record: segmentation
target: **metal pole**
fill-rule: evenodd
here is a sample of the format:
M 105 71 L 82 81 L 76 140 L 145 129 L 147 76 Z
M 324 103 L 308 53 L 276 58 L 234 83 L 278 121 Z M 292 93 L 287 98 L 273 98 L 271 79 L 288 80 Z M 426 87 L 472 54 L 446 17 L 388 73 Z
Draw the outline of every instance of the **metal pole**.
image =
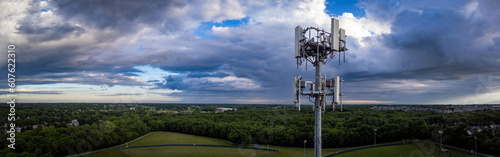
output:
M 477 157 L 477 137 L 476 136 L 474 137 L 475 141 L 475 151 L 474 154 L 475 152 L 475 157 Z
M 374 145 L 376 145 L 376 133 L 377 129 L 374 129 Z
M 304 140 L 304 157 L 306 157 L 306 144 L 307 140 Z
M 440 141 L 440 153 L 442 150 L 442 137 L 443 131 L 439 131 L 438 133 L 440 133 L 440 138 L 441 136 Z
M 442 133 L 439 135 L 441 135 L 440 146 L 441 151 L 442 149 Z
M 315 140 L 314 138 L 315 146 L 315 157 L 321 157 L 321 109 L 321 96 L 322 95 L 318 94 L 314 96 L 316 97 L 315 101 Z M 318 53 L 316 57 L 316 66 L 315 91 L 317 92 L 321 91 L 321 58 Z

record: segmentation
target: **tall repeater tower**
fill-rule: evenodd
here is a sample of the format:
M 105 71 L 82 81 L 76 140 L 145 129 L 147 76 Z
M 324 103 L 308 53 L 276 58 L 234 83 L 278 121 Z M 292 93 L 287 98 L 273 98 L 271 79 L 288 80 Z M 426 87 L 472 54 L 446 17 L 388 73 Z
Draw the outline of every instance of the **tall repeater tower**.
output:
M 344 52 L 344 63 L 345 61 L 345 51 L 347 51 L 346 44 L 346 37 L 344 29 L 339 29 L 339 20 L 332 17 L 331 20 L 331 33 L 315 27 L 308 27 L 304 29 L 298 25 L 295 29 L 295 57 L 297 60 L 297 67 L 306 61 L 306 70 L 308 61 L 316 68 L 315 77 L 309 77 L 309 78 L 314 78 L 314 82 L 302 80 L 308 77 L 294 77 L 293 88 L 293 99 L 296 108 L 300 111 L 300 96 L 303 95 L 308 96 L 311 102 L 310 98 L 315 98 L 314 104 L 315 120 L 315 135 L 314 139 L 315 149 L 315 157 L 321 157 L 321 114 L 325 109 L 327 101 L 327 96 L 332 96 L 332 112 L 336 109 L 338 104 L 342 105 L 342 84 L 343 80 L 338 76 L 333 76 L 333 78 L 321 77 L 321 66 L 331 59 L 338 57 L 340 62 L 340 56 L 341 52 Z

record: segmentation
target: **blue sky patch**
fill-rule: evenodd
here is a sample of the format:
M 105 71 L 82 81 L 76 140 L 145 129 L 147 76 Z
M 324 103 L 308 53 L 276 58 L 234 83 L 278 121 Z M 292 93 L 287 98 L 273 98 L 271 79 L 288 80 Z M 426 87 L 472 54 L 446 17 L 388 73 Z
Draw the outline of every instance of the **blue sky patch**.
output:
M 230 20 L 225 20 L 221 22 L 216 22 L 212 21 L 208 22 L 202 22 L 198 28 L 194 30 L 194 34 L 204 39 L 213 39 L 215 38 L 211 35 L 212 29 L 213 26 L 220 27 L 237 27 L 246 25 L 249 22 L 250 18 L 248 17 L 244 17 L 246 18 Z
M 347 12 L 351 13 L 356 17 L 358 18 L 366 16 L 365 15 L 365 13 L 364 9 L 358 8 L 356 4 L 359 2 L 356 0 L 329 0 L 328 2 L 327 0 L 326 8 L 325 12 L 331 16 L 337 16 L 341 15 L 345 12 Z

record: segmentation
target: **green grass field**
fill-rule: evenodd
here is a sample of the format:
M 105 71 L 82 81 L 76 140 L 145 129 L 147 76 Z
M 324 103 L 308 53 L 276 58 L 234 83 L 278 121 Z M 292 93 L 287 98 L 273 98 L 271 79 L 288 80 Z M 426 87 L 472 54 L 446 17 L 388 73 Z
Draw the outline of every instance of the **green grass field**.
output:
M 409 144 L 407 145 L 400 145 L 388 146 L 372 148 L 363 149 L 345 153 L 337 155 L 339 157 L 384 157 L 393 156 L 397 157 L 402 156 L 402 157 L 413 156 L 436 156 L 439 154 L 435 154 L 429 151 L 420 149 L 417 145 L 413 144 Z
M 117 149 L 115 148 L 116 149 L 111 149 L 103 151 L 95 152 L 97 153 L 93 153 L 86 155 L 82 155 L 85 157 L 128 157 L 127 155 L 121 152 Z
M 289 147 L 273 146 L 269 146 L 270 149 L 275 149 L 280 151 L 273 156 L 274 157 L 303 157 L 304 155 L 304 148 L 294 147 Z M 331 154 L 337 152 L 344 150 L 346 150 L 346 148 L 335 148 L 333 149 L 322 149 L 322 154 L 325 155 Z M 307 157 L 311 157 L 314 156 L 314 149 L 310 148 L 306 148 L 306 155 Z M 266 146 L 262 145 L 261 148 L 267 148 Z
M 122 149 L 122 151 L 126 152 L 133 156 L 147 157 L 148 156 L 253 156 L 257 157 L 264 156 L 274 156 L 275 152 L 259 150 L 213 147 L 196 147 L 190 146 L 186 147 L 178 146 L 169 146 L 165 147 L 156 147 L 140 148 Z M 143 138 L 128 144 L 128 146 L 153 145 L 166 144 L 201 144 L 224 145 L 231 145 L 227 141 L 213 138 L 171 132 L 156 132 Z M 102 156 L 128 157 L 128 155 L 116 149 L 112 149 L 89 154 L 83 156 L 87 157 Z
M 180 156 L 178 157 L 185 156 L 194 156 L 215 157 L 219 157 L 231 156 L 239 157 L 237 156 L 264 157 L 268 157 L 272 156 L 278 152 L 258 150 L 245 149 L 231 148 L 207 147 L 199 147 L 191 146 L 187 147 L 177 146 L 169 146 L 167 147 L 154 147 L 142 148 L 124 149 L 124 151 L 135 157 L 165 157 Z
M 440 152 L 439 144 L 435 144 L 427 142 L 415 142 L 414 144 L 400 145 L 388 146 L 372 148 L 363 149 L 345 153 L 337 155 L 339 157 L 379 157 L 394 156 L 399 157 L 414 156 L 431 157 L 457 155 L 464 157 L 472 156 L 470 153 L 464 151 L 446 147 L 445 148 L 449 150 L 446 152 Z M 483 156 L 478 154 L 478 156 L 483 157 Z
M 444 146 L 444 148 L 448 149 L 448 152 L 441 152 L 441 155 L 449 156 L 450 155 L 458 155 L 463 157 L 467 157 L 472 155 L 468 152 L 465 152 L 465 151 L 452 148 L 451 148 Z M 419 147 L 421 149 L 434 150 L 438 151 L 440 146 L 439 144 L 435 144 L 427 142 L 415 142 L 415 145 Z M 479 154 L 476 156 L 481 157 L 485 157 Z
M 154 145 L 165 144 L 202 144 L 223 145 L 230 145 L 229 143 L 223 140 L 207 137 L 191 135 L 178 133 L 170 132 L 156 132 L 143 138 L 128 144 L 128 146 Z
M 279 150 L 279 152 L 273 152 L 269 151 L 235 148 L 209 147 L 187 146 L 176 146 L 154 147 L 123 149 L 121 151 L 115 148 L 82 156 L 89 157 L 105 156 L 108 157 L 128 157 L 128 155 L 136 157 L 163 156 L 223 156 L 268 157 L 300 157 L 304 156 L 304 149 L 299 147 L 290 147 L 272 146 L 272 145 L 268 148 Z M 336 155 L 340 157 L 360 157 L 367 156 L 374 157 L 399 156 L 403 157 L 410 156 L 437 156 L 455 154 L 462 156 L 470 156 L 469 153 L 462 151 L 448 148 L 449 152 L 441 154 L 438 154 L 439 145 L 423 142 L 415 142 L 415 144 L 388 146 L 364 149 Z M 154 145 L 165 144 L 201 144 L 224 145 L 231 145 L 227 141 L 219 139 L 171 132 L 155 132 L 143 138 L 128 144 L 128 146 Z M 357 148 L 355 147 L 351 148 L 344 148 L 322 149 L 322 155 L 326 155 L 345 150 Z M 306 156 L 310 157 L 314 155 L 314 150 L 311 148 L 306 148 Z M 260 148 L 267 148 L 267 145 L 259 145 Z M 249 148 L 254 146 L 248 145 Z

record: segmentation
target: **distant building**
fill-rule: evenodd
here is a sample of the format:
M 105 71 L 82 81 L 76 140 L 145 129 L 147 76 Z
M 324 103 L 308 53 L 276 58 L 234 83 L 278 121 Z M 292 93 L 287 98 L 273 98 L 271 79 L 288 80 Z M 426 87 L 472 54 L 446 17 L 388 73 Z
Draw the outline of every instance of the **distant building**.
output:
M 493 125 L 481 126 L 469 126 L 465 129 L 468 135 L 472 135 L 473 133 L 480 132 L 484 130 L 488 130 L 492 132 L 494 134 L 499 128 L 500 130 L 500 125 L 496 124 L 491 124 Z
M 17 132 L 21 133 L 21 129 L 23 129 L 19 126 L 16 126 L 15 128 L 16 132 Z
M 130 110 L 136 110 L 136 107 L 130 107 Z
M 75 126 L 79 126 L 79 123 L 77 119 L 73 119 L 71 123 L 67 123 L 67 126 L 74 125 Z
M 223 112 L 229 110 L 238 110 L 235 108 L 226 108 L 220 107 L 222 108 L 217 108 L 215 112 L 216 113 Z
M 468 130 L 466 131 L 469 136 L 473 134 L 472 132 L 474 131 Z

